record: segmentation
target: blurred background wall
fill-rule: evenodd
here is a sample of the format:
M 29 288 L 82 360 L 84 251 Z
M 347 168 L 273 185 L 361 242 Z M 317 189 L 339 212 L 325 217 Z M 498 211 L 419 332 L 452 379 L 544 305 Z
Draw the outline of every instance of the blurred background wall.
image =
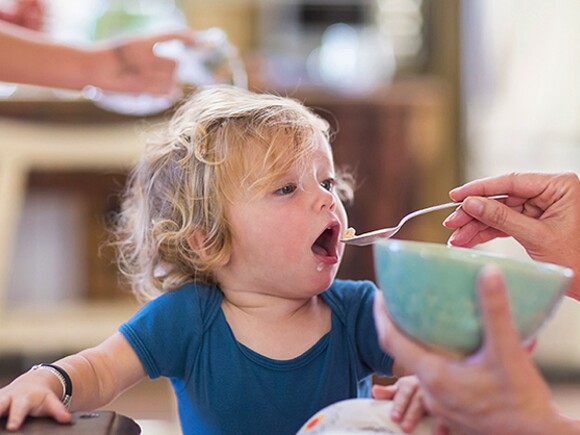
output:
M 462 165 L 466 180 L 515 171 L 537 171 L 548 172 L 573 171 L 580 174 L 580 25 L 580 2 L 573 0 L 559 0 L 548 2 L 539 0 L 523 1 L 476 0 L 461 2 L 461 122 L 463 137 Z M 542 335 L 536 357 L 548 370 L 577 371 L 580 366 L 580 313 L 577 301 L 565 300 L 563 305 Z M 515 255 L 526 256 L 512 239 L 493 241 L 484 248 Z

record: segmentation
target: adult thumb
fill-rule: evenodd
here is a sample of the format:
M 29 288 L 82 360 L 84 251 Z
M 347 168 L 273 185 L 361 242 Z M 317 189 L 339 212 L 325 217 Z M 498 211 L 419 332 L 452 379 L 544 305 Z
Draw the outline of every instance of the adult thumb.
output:
M 483 268 L 478 277 L 478 299 L 482 317 L 484 338 L 484 347 L 496 357 L 500 359 L 511 356 L 514 350 L 521 346 L 520 341 L 512 316 L 510 308 L 510 302 L 506 286 L 501 272 L 497 266 L 489 265 Z

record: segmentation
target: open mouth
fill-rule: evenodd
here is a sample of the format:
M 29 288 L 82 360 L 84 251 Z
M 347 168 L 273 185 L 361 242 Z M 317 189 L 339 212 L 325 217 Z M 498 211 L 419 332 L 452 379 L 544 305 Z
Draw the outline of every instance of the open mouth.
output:
M 316 240 L 312 246 L 312 251 L 316 254 L 321 256 L 330 257 L 336 257 L 336 249 L 338 241 L 338 235 L 339 225 L 333 225 L 326 228 L 322 233 Z

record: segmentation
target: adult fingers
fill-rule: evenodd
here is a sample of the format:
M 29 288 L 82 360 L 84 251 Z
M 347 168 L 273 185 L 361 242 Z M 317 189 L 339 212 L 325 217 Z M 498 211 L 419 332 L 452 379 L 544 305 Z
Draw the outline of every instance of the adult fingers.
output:
M 510 197 L 503 200 L 492 200 L 497 202 L 502 203 L 509 207 L 514 211 L 533 218 L 540 218 L 546 210 L 533 203 L 533 201 L 514 197 Z M 469 224 L 475 220 L 472 214 L 477 210 L 473 210 L 471 215 L 463 210 L 463 206 L 461 206 L 448 215 L 446 219 L 443 222 L 443 226 L 450 229 L 456 229 Z M 467 202 L 474 203 L 468 197 Z
M 478 299 L 483 323 L 484 339 L 484 353 L 493 357 L 501 361 L 509 361 L 512 357 L 515 349 L 523 353 L 518 334 L 511 316 L 509 296 L 502 276 L 498 266 L 490 265 L 483 268 L 478 277 Z
M 464 211 L 479 221 L 495 229 L 512 236 L 525 246 L 532 244 L 537 244 L 539 235 L 545 233 L 544 229 L 545 227 L 544 223 L 537 219 L 513 210 L 509 207 L 497 201 L 479 197 L 469 197 L 464 202 L 462 206 Z
M 164 61 L 163 66 L 157 65 L 149 71 L 143 71 L 143 76 L 134 84 L 143 89 L 143 92 L 154 94 L 169 94 L 181 89 L 181 87 L 175 78 L 174 73 L 176 65 L 174 61 L 167 59 L 163 59 L 159 58 L 159 61 Z
M 506 233 L 495 229 L 483 224 L 479 223 L 479 225 L 474 221 L 466 226 L 458 229 L 452 233 L 448 241 L 449 245 L 460 247 L 470 248 L 497 238 L 509 237 Z
M 488 196 L 498 194 L 505 194 L 522 198 L 532 198 L 537 196 L 542 193 L 546 186 L 555 174 L 535 173 L 528 173 L 524 174 L 518 173 L 512 173 L 504 175 L 485 178 L 469 182 L 450 191 L 450 195 L 453 200 L 458 201 L 462 200 L 470 196 Z
M 202 34 L 191 29 L 184 29 L 154 35 L 150 38 L 152 42 L 156 43 L 159 42 L 165 42 L 173 40 L 178 40 L 183 42 L 189 45 L 198 45 L 202 42 L 203 38 Z
M 472 216 L 464 212 L 461 207 L 459 207 L 449 214 L 442 223 L 444 227 L 451 229 L 455 229 L 467 225 L 475 219 Z

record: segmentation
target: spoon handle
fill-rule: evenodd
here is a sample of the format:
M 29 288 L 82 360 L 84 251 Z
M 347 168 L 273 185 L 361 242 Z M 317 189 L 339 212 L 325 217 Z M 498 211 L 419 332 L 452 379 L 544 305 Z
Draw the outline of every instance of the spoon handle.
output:
M 447 208 L 458 207 L 462 205 L 463 201 L 457 202 L 450 202 L 429 207 L 412 212 L 404 216 L 396 227 L 386 228 L 376 230 L 358 235 L 345 239 L 341 239 L 341 242 L 351 245 L 360 246 L 366 246 L 371 244 L 380 239 L 389 238 L 396 234 L 407 221 L 417 216 Z M 508 197 L 508 195 L 502 194 L 500 195 L 495 195 L 487 197 L 489 199 L 504 199 Z

